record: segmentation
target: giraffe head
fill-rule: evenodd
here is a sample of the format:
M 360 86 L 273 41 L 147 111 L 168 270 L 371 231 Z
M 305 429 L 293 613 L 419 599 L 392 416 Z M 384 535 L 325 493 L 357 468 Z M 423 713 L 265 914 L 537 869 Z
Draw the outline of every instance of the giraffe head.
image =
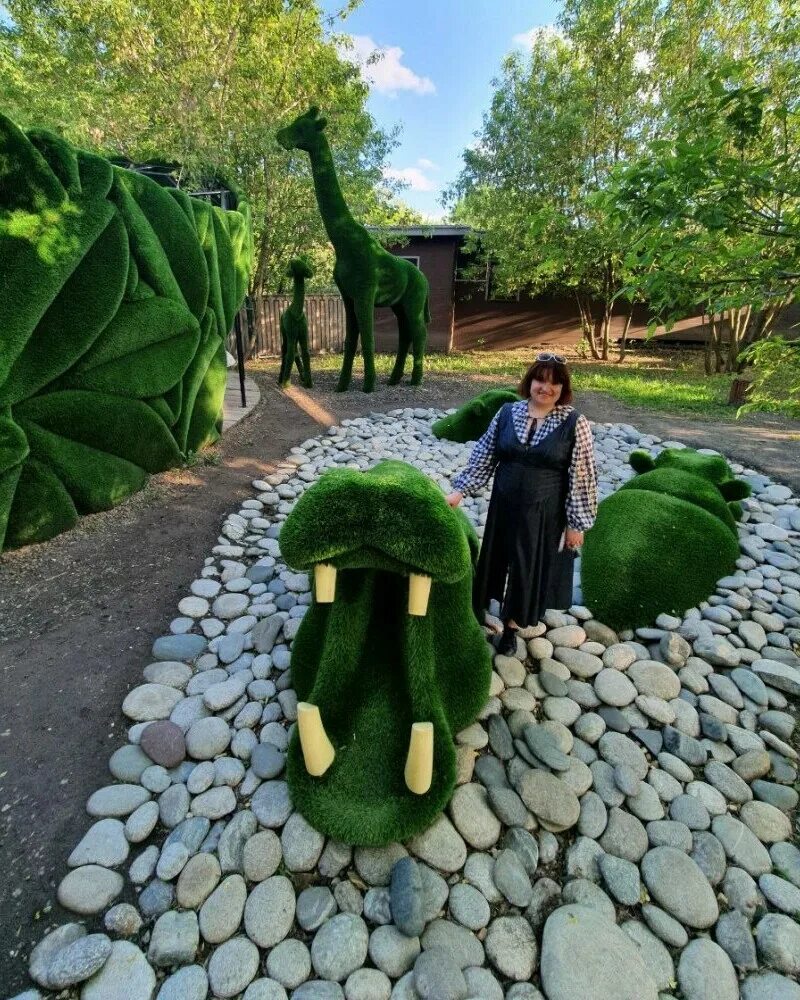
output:
M 313 268 L 307 258 L 303 257 L 293 258 L 289 263 L 287 270 L 287 276 L 294 278 L 298 278 L 309 279 L 313 276 L 314 272 Z
M 317 144 L 319 133 L 326 127 L 327 119 L 320 116 L 318 107 L 313 106 L 306 112 L 299 116 L 288 126 L 278 131 L 276 137 L 280 145 L 287 150 L 298 148 L 309 152 Z

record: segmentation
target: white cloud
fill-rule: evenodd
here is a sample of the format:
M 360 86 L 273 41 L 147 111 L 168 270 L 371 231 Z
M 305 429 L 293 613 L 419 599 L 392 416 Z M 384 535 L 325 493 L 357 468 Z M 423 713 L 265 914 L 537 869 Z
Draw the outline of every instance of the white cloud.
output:
M 403 168 L 385 168 L 383 174 L 387 179 L 396 180 L 408 185 L 412 191 L 420 191 L 427 192 L 436 190 L 436 185 L 420 168 L 412 166 Z
M 653 63 L 653 57 L 652 53 L 643 50 L 639 50 L 634 54 L 633 63 L 634 69 L 639 72 L 649 73 Z
M 546 40 L 556 38 L 563 40 L 564 36 L 555 24 L 548 24 L 546 25 L 533 27 L 525 32 L 514 35 L 512 40 L 514 44 L 531 50 L 540 38 Z
M 422 157 L 417 160 L 417 166 L 424 170 L 432 170 L 436 171 L 440 169 L 439 165 L 428 159 L 423 157 Z
M 378 46 L 370 36 L 360 35 L 350 35 L 352 46 L 342 53 L 359 66 L 364 80 L 377 91 L 392 96 L 396 95 L 399 91 L 410 91 L 419 95 L 435 93 L 436 89 L 432 79 L 415 74 L 409 67 L 402 64 L 403 50 L 397 46 Z

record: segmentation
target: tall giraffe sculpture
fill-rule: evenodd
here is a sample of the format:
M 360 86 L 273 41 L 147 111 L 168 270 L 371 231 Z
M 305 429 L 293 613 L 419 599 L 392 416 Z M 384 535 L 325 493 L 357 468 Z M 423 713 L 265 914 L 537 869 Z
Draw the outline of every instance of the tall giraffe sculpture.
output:
M 364 392 L 372 392 L 375 384 L 374 349 L 374 306 L 390 306 L 397 317 L 399 338 L 396 359 L 389 381 L 392 386 L 401 381 L 409 348 L 413 357 L 411 383 L 416 386 L 422 381 L 429 312 L 429 289 L 427 279 L 412 262 L 389 254 L 353 217 L 343 197 L 329 145 L 324 133 L 326 118 L 320 117 L 318 108 L 312 107 L 288 126 L 278 131 L 277 140 L 286 150 L 301 149 L 309 154 L 317 201 L 326 231 L 336 253 L 334 280 L 344 301 L 346 320 L 346 332 L 343 363 L 336 391 L 346 391 L 351 383 L 353 361 L 360 336 L 364 363 Z

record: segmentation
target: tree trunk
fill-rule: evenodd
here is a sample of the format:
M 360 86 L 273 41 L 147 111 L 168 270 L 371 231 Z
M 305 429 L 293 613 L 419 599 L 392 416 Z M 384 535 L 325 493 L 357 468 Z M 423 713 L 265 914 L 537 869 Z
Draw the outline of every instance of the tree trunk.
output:
M 713 370 L 712 359 L 713 343 L 716 337 L 715 323 L 714 314 L 708 314 L 706 323 L 706 316 L 704 312 L 703 316 L 704 320 L 704 325 L 707 330 L 705 341 L 704 356 L 704 369 L 706 375 L 711 375 Z
M 582 333 L 588 344 L 591 355 L 595 360 L 599 360 L 599 354 L 597 348 L 594 323 L 591 302 L 588 296 L 582 298 L 580 294 L 576 292 L 576 298 L 580 315 Z
M 622 336 L 620 341 L 618 363 L 621 363 L 624 359 L 626 351 L 627 338 L 632 321 L 633 311 L 633 307 L 632 305 L 625 319 Z

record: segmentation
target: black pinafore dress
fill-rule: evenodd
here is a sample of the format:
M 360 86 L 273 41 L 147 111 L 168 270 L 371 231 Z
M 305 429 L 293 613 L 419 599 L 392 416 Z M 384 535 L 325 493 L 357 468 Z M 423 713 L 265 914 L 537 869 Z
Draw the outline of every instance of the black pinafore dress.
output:
M 498 462 L 476 574 L 473 595 L 474 609 L 480 620 L 491 599 L 501 602 L 503 620 L 513 619 L 521 628 L 537 623 L 547 608 L 563 610 L 572 605 L 574 552 L 567 550 L 559 551 L 559 544 L 566 525 L 565 507 L 569 482 L 568 475 L 575 439 L 575 426 L 579 413 L 574 410 L 535 446 L 523 444 L 518 440 L 513 424 L 512 403 L 502 408 L 498 422 L 496 449 Z

